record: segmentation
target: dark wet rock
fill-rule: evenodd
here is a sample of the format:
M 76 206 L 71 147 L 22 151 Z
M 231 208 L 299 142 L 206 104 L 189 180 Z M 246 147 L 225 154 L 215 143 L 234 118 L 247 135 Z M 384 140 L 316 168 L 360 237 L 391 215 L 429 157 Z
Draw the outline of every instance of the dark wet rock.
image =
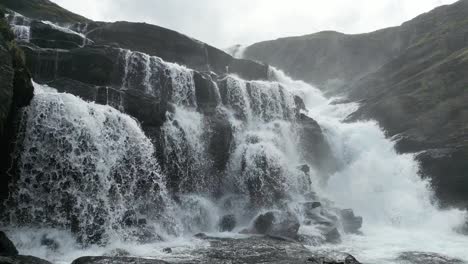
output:
M 209 145 L 208 152 L 215 163 L 213 165 L 220 175 L 225 170 L 230 157 L 230 150 L 233 143 L 234 138 L 233 129 L 226 112 L 221 111 L 217 111 L 215 115 L 209 117 L 208 120 L 211 130 L 209 141 Z
M 355 259 L 352 255 L 348 255 L 345 257 L 336 257 L 336 256 L 332 258 L 328 256 L 319 256 L 311 257 L 307 260 L 312 264 L 359 264 L 361 263 Z
M 15 147 L 17 127 L 20 121 L 19 111 L 21 107 L 27 106 L 32 98 L 34 89 L 30 80 L 31 76 L 25 65 L 24 56 L 22 52 L 14 41 L 14 36 L 5 20 L 0 19 L 0 117 L 0 160 L 3 160 L 0 164 L 0 204 L 8 195 L 8 186 L 11 175 L 5 172 L 12 166 L 11 154 Z
M 299 124 L 300 142 L 301 150 L 304 156 L 309 163 L 315 165 L 317 169 L 321 171 L 330 173 L 335 170 L 336 166 L 333 161 L 332 153 L 329 145 L 325 139 L 320 126 L 315 120 L 311 118 L 306 115 L 301 113 L 298 117 Z
M 421 153 L 417 156 L 417 160 L 421 163 L 421 174 L 429 179 L 437 196 L 446 206 L 455 205 L 466 208 L 468 207 L 468 195 L 466 191 L 466 186 L 468 186 L 468 177 L 464 177 L 468 171 L 468 146 L 458 146 L 460 147 L 433 149 Z
M 144 23 L 116 22 L 114 23 L 104 23 L 87 34 L 87 36 L 98 44 L 105 45 L 112 43 L 117 43 L 122 48 L 143 52 L 151 55 L 160 57 L 166 61 L 178 63 L 200 71 L 213 71 L 219 74 L 224 74 L 228 70 L 233 73 L 237 73 L 242 77 L 246 79 L 268 79 L 268 66 L 254 61 L 236 59 L 224 52 L 206 44 L 195 40 L 177 32 L 157 26 Z
M 306 165 L 302 165 L 298 167 L 298 169 L 308 175 L 309 175 L 310 169 L 310 167 L 309 166 L 305 164 Z
M 362 226 L 363 218 L 358 216 L 355 216 L 353 210 L 351 209 L 344 209 L 340 211 L 341 220 L 343 228 L 346 233 L 352 233 L 357 234 L 361 232 L 359 230 Z
M 168 247 L 169 248 L 164 248 L 163 251 L 165 253 L 172 253 L 172 249 Z
M 41 245 L 44 246 L 53 251 L 55 251 L 59 249 L 60 245 L 57 241 L 51 238 L 50 238 L 46 235 L 44 235 L 41 239 Z
M 198 233 L 193 236 L 200 239 L 205 239 L 209 237 L 204 233 Z
M 214 83 L 209 75 L 196 72 L 194 74 L 194 81 L 196 89 L 196 94 L 198 110 L 205 113 L 211 113 L 215 111 L 215 109 L 218 105 L 220 99 L 217 90 L 216 84 Z
M 315 202 L 317 201 L 313 202 L 307 202 L 303 204 L 304 209 L 306 212 L 307 214 L 310 210 L 311 211 L 322 206 L 323 205 L 319 202 Z
M 341 236 L 337 228 L 334 228 L 329 231 L 325 233 L 325 239 L 327 243 L 329 243 L 336 244 L 341 243 Z
M 153 259 L 136 258 L 128 257 L 107 257 L 103 256 L 101 257 L 81 257 L 73 261 L 72 264 L 164 264 L 169 263 L 161 260 Z
M 127 250 L 119 248 L 111 250 L 109 253 L 104 254 L 105 256 L 114 257 L 125 257 L 130 255 L 130 254 Z
M 35 257 L 31 256 L 24 256 L 20 255 L 18 256 L 0 257 L 0 263 L 3 264 L 51 264 L 51 262 Z
M 68 49 L 77 48 L 83 45 L 85 39 L 81 36 L 77 34 L 70 33 L 59 30 L 50 25 L 40 21 L 33 21 L 30 25 L 30 42 L 40 47 L 45 48 L 51 48 Z
M 229 214 L 231 215 L 226 215 L 222 217 L 219 223 L 219 227 L 220 231 L 224 232 L 228 231 L 229 232 L 233 230 L 236 226 L 236 219 L 235 215 Z
M 275 263 L 279 264 L 296 263 L 307 263 L 307 259 L 312 253 L 300 244 L 277 239 L 273 239 L 268 237 L 252 237 L 243 239 L 217 238 L 213 238 L 209 240 L 210 244 L 209 248 L 196 250 L 193 253 L 195 261 L 183 261 L 183 263 L 198 263 L 202 264 L 215 263 L 225 264 L 230 263 L 243 263 L 247 264 L 266 263 Z
M 15 246 L 12 241 L 8 238 L 4 232 L 0 231 L 0 256 L 17 256 L 18 254 L 18 252 Z
M 298 232 L 300 225 L 299 221 L 293 213 L 287 212 L 271 211 L 260 215 L 254 220 L 252 232 L 254 233 L 263 234 L 294 239 L 298 239 Z
M 465 263 L 461 260 L 442 255 L 434 253 L 426 252 L 405 252 L 401 254 L 400 255 L 397 260 L 404 264 L 452 264 Z
M 260 215 L 255 219 L 254 224 L 255 231 L 261 234 L 266 234 L 272 230 L 274 222 L 275 222 L 275 216 L 273 212 L 269 212 Z

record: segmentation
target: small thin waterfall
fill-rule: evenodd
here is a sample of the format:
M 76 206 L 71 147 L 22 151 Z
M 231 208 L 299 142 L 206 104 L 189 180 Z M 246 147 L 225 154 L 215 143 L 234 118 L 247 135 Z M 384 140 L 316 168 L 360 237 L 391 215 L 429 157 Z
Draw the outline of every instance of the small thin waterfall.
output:
M 16 39 L 19 41 L 29 42 L 30 40 L 30 26 L 22 25 L 12 25 L 12 29 Z

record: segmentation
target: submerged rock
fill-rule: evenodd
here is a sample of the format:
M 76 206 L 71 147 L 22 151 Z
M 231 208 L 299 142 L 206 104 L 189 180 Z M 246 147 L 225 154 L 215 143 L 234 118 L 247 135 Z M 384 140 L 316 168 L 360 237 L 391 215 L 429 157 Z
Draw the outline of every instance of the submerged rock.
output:
M 362 226 L 363 218 L 359 216 L 355 216 L 353 210 L 351 209 L 345 209 L 340 211 L 341 215 L 342 225 L 345 232 L 348 233 L 359 234 L 360 232 L 359 230 Z
M 230 214 L 231 215 L 226 215 L 221 219 L 219 223 L 219 227 L 220 231 L 224 232 L 228 231 L 229 232 L 233 230 L 235 228 L 236 224 L 236 219 L 234 215 Z
M 49 249 L 53 251 L 54 251 L 58 250 L 60 246 L 58 242 L 53 239 L 48 237 L 49 236 L 45 235 L 41 238 L 41 245 L 45 246 Z
M 18 252 L 15 246 L 12 241 L 8 238 L 4 232 L 0 231 L 0 256 L 17 256 L 18 254 Z

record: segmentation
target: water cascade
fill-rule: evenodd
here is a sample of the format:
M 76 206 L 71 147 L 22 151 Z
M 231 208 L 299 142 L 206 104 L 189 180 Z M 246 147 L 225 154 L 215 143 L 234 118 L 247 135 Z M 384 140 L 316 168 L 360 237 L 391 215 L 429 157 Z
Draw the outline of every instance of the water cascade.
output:
M 456 210 L 441 211 L 434 204 L 430 185 L 418 176 L 418 165 L 413 156 L 396 154 L 393 142 L 385 138 L 383 131 L 373 121 L 349 123 L 342 121 L 357 108 L 357 103 L 335 104 L 318 90 L 306 83 L 292 80 L 281 72 L 271 68 L 270 81 L 247 81 L 231 74 L 201 73 L 147 54 L 116 48 L 118 57 L 115 67 L 118 77 L 115 85 L 106 88 L 106 105 L 101 105 L 36 84 L 36 93 L 30 106 L 24 111 L 15 155 L 16 173 L 11 185 L 11 195 L 4 205 L 7 213 L 0 223 L 24 246 L 24 251 L 34 253 L 43 246 L 37 236 L 27 240 L 22 237 L 24 228 L 42 234 L 45 230 L 63 244 L 72 240 L 80 245 L 108 247 L 118 241 L 120 247 L 165 242 L 190 237 L 199 232 L 219 233 L 219 221 L 227 215 L 237 220 L 233 232 L 255 233 L 253 222 L 261 215 L 271 213 L 279 220 L 300 228 L 291 235 L 308 245 L 334 248 L 359 246 L 354 253 L 366 261 L 382 261 L 376 247 L 362 242 L 366 239 L 386 248 L 394 240 L 376 239 L 388 236 L 382 230 L 405 236 L 411 231 L 421 234 L 426 230 L 438 238 L 454 237 L 465 242 L 452 230 L 463 222 L 464 213 Z M 149 129 L 125 113 L 128 109 L 125 95 L 128 91 L 157 104 L 163 115 L 161 125 Z M 17 38 L 26 40 L 26 25 L 14 22 L 20 18 L 13 17 Z M 451 255 L 468 259 L 458 245 L 452 244 Z M 82 35 L 73 31 L 52 24 L 54 29 Z M 364 222 L 361 231 L 370 237 L 358 235 L 362 219 L 355 215 L 363 216 Z M 147 256 L 152 253 L 135 250 L 131 254 Z M 338 242 L 341 236 L 344 243 L 331 247 L 327 242 Z M 383 255 L 387 256 L 402 250 L 392 248 Z M 80 24 L 77 31 L 86 32 L 86 26 Z M 111 91 L 118 95 L 110 97 Z

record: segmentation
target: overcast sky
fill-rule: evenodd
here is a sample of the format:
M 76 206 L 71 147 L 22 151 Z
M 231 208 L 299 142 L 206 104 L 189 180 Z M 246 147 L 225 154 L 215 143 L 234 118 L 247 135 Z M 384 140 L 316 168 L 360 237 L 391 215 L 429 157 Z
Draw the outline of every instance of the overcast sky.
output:
M 456 0 L 230 0 L 82 0 L 51 0 L 65 8 L 94 20 L 107 21 L 114 21 L 123 20 L 137 22 L 145 22 L 158 25 L 175 30 L 220 48 L 224 48 L 237 44 L 250 44 L 260 41 L 282 37 L 308 34 L 324 30 L 334 30 L 346 33 L 363 33 L 390 26 L 395 26 L 437 6 L 456 2 Z

